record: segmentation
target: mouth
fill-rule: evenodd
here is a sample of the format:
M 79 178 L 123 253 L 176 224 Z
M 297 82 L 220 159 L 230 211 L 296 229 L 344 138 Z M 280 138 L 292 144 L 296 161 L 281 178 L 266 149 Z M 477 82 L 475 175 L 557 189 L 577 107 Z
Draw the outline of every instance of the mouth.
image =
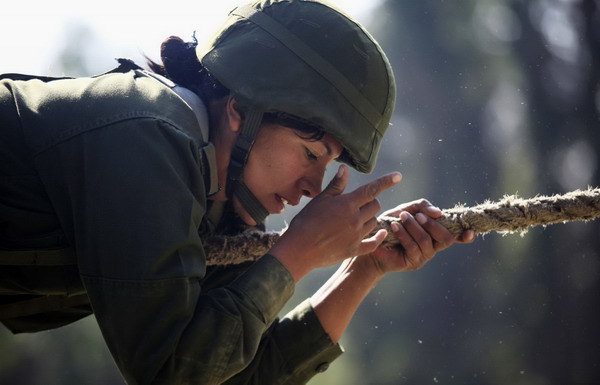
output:
M 287 205 L 289 203 L 285 198 L 281 197 L 281 200 L 284 205 Z
M 277 194 L 276 195 L 276 201 L 278 202 L 278 206 L 276 212 L 277 213 L 281 213 L 285 210 L 285 206 L 288 204 L 288 200 L 285 198 Z

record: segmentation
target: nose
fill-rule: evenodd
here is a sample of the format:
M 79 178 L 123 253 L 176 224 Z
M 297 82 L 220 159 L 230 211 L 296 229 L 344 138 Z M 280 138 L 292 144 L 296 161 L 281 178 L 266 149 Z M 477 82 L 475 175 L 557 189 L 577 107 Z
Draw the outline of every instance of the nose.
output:
M 322 184 L 324 172 L 319 173 L 315 173 L 312 175 L 308 175 L 300 179 L 300 188 L 302 192 L 303 196 L 310 197 L 308 198 L 313 198 L 319 194 L 322 190 Z

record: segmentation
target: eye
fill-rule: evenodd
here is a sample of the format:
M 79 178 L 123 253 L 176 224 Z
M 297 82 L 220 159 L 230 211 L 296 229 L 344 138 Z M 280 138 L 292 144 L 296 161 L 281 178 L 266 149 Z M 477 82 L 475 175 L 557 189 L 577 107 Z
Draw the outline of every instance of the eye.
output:
M 314 161 L 318 160 L 318 156 L 316 155 L 311 151 L 307 148 L 305 148 L 307 157 L 311 160 Z

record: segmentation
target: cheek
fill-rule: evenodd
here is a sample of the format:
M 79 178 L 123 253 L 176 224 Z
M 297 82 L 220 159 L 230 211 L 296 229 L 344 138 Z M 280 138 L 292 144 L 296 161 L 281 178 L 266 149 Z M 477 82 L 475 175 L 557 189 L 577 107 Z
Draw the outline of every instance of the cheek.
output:
M 251 153 L 247 163 L 246 168 L 253 177 L 263 179 L 266 174 L 269 174 L 276 164 L 274 160 L 273 156 L 270 155 L 268 151 L 262 151 L 255 153 Z
M 274 151 L 270 153 L 262 153 L 252 154 L 244 170 L 244 179 L 249 188 L 258 195 L 262 192 L 266 193 L 281 192 L 280 190 L 287 189 L 293 184 L 294 180 L 298 179 L 301 172 L 301 161 L 291 151 Z
M 244 169 L 243 174 L 244 181 L 248 187 L 252 190 L 255 195 L 260 195 L 265 190 L 270 188 L 270 184 L 272 180 L 277 179 L 274 170 L 276 167 L 276 163 L 273 158 L 265 151 L 260 152 L 251 152 L 251 153 Z

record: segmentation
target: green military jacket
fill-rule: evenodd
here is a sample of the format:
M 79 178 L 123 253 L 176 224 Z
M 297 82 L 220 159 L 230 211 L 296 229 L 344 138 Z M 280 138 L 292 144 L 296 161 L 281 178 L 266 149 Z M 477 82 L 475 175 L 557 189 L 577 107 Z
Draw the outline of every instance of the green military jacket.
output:
M 307 300 L 279 321 L 276 317 L 295 289 L 290 273 L 272 256 L 266 255 L 253 264 L 207 267 L 201 239 L 206 226 L 208 168 L 200 150 L 204 143 L 194 110 L 164 82 L 125 62 L 118 70 L 91 78 L 56 79 L 15 76 L 0 81 L 0 251 L 14 258 L 0 268 L 0 320 L 14 332 L 29 332 L 61 326 L 93 312 L 117 365 L 129 384 L 304 384 L 340 354 L 342 350 L 327 337 Z M 33 300 L 44 302 L 25 315 L 10 318 L 11 304 Z M 67 248 L 72 251 L 73 263 L 52 260 L 53 250 Z M 26 263 L 15 261 L 23 250 Z

